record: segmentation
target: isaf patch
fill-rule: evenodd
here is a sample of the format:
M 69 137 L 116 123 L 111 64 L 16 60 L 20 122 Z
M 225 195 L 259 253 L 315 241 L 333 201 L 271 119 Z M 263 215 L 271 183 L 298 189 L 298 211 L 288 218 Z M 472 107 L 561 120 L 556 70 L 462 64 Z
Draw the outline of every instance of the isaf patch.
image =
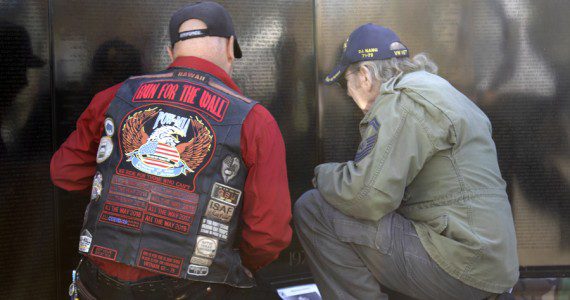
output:
M 220 220 L 224 222 L 229 222 L 231 219 L 235 210 L 235 207 L 227 204 L 222 203 L 212 199 L 212 200 L 209 201 L 207 209 L 205 213 L 206 218 L 207 217 L 212 218 Z
M 212 190 L 211 195 L 212 198 L 234 206 L 238 205 L 242 192 L 239 190 L 219 183 L 215 183 Z

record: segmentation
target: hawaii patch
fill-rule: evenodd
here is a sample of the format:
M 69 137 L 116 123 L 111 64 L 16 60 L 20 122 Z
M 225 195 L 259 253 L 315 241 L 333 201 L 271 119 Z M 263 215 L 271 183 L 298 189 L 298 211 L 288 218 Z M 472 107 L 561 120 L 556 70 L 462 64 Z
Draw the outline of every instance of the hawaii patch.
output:
M 378 137 L 378 131 L 380 127 L 380 125 L 376 118 L 374 118 L 374 119 L 370 121 L 368 125 L 372 127 L 375 131 L 375 134 L 374 134 L 361 142 L 360 144 L 354 160 L 355 163 L 360 161 L 364 158 L 371 153 L 377 141 Z
M 175 106 L 165 105 L 158 106 L 147 106 L 139 108 L 129 113 L 124 119 L 121 125 L 120 141 L 123 158 L 119 168 L 133 168 L 148 175 L 164 178 L 174 178 L 187 182 L 191 181 L 192 185 L 188 188 L 193 192 L 195 177 L 209 164 L 215 149 L 215 134 L 210 124 L 198 112 L 181 109 Z

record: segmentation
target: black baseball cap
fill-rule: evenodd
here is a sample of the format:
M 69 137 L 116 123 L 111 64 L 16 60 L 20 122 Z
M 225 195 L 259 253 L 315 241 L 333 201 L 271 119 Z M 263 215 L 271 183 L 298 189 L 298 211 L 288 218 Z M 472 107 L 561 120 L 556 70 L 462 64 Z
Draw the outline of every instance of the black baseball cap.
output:
M 330 85 L 336 82 L 346 70 L 350 64 L 361 61 L 370 60 L 378 60 L 389 59 L 395 57 L 408 57 L 409 53 L 408 48 L 402 44 L 399 37 L 391 29 L 378 25 L 369 23 L 359 27 L 351 33 L 345 43 L 344 43 L 340 62 L 325 79 L 325 84 Z
M 170 38 L 172 47 L 177 41 L 206 36 L 215 36 L 228 38 L 234 35 L 234 53 L 236 58 L 241 58 L 242 54 L 241 49 L 238 43 L 230 14 L 226 11 L 224 7 L 217 3 L 209 2 L 199 2 L 185 6 L 174 13 L 170 19 L 169 28 Z M 207 25 L 207 29 L 203 29 L 179 32 L 180 25 L 189 19 L 198 19 L 202 21 Z

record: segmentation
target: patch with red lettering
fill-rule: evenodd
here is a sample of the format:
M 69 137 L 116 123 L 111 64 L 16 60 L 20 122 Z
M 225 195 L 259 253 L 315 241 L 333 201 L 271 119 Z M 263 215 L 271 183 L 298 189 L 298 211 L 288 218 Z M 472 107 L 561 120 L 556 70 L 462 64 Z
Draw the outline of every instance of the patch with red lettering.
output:
M 119 141 L 121 152 L 121 161 L 117 167 L 117 173 L 130 177 L 134 177 L 159 183 L 163 185 L 194 191 L 196 178 L 200 173 L 210 162 L 215 151 L 216 141 L 215 133 L 208 121 L 198 113 L 192 110 L 185 110 L 176 106 L 166 105 L 154 105 L 140 107 L 128 113 L 122 121 L 120 127 Z
M 113 249 L 107 248 L 97 245 L 95 245 L 91 251 L 91 255 L 94 256 L 114 261 L 116 260 L 117 252 L 117 251 Z
M 142 268 L 153 271 L 159 273 L 172 276 L 179 276 L 183 265 L 184 259 L 174 256 L 165 254 L 147 249 L 144 249 L 140 252 L 137 265 Z
M 172 80 L 164 81 L 158 80 L 141 84 L 134 94 L 132 101 L 137 102 L 170 103 L 192 108 L 208 115 L 218 122 L 223 120 L 231 102 L 226 98 L 212 89 L 208 88 L 204 85 L 191 83 L 183 80 Z M 195 74 L 197 78 L 202 75 Z M 187 76 L 191 76 L 188 71 Z
M 182 234 L 188 234 L 193 221 L 199 199 L 198 195 L 190 192 L 162 186 L 161 185 L 140 180 L 117 175 L 113 175 L 106 201 L 103 207 L 103 211 L 99 218 L 100 221 L 122 227 L 136 230 L 140 230 L 143 223 L 148 224 Z

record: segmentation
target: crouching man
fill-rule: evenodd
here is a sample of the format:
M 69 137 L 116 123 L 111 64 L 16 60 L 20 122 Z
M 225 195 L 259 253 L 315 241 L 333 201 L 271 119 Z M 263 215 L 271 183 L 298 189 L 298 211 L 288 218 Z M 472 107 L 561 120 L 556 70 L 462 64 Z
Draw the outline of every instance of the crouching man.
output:
M 345 44 L 340 64 L 325 79 L 326 85 L 344 80 L 348 94 L 365 114 L 360 124 L 361 143 L 353 161 L 321 164 L 315 168 L 315 189 L 307 192 L 295 203 L 294 216 L 296 228 L 318 286 L 324 299 L 379 299 L 384 297 L 380 285 L 418 299 L 481 299 L 503 293 L 515 284 L 519 275 L 514 225 L 505 183 L 500 174 L 495 146 L 491 136 L 491 124 L 486 116 L 476 105 L 444 79 L 436 75 L 437 67 L 425 54 L 419 54 L 410 59 L 408 50 L 393 31 L 381 26 L 366 24 L 353 31 Z

